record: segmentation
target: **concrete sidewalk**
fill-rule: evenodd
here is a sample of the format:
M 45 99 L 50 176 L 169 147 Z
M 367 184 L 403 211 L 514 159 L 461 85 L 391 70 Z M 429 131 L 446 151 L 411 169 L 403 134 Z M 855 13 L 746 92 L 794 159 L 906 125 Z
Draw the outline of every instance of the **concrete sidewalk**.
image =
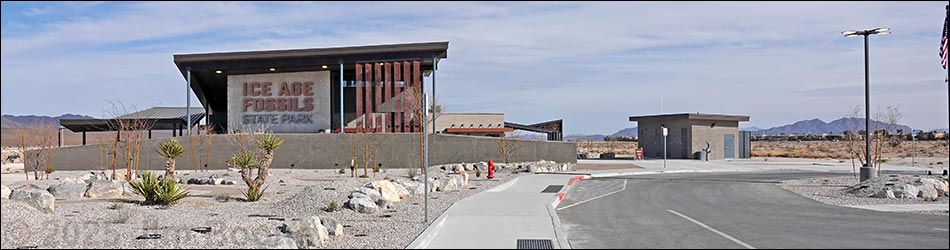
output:
M 517 248 L 517 239 L 550 239 L 555 248 L 570 248 L 564 235 L 560 228 L 560 221 L 553 209 L 559 199 L 557 193 L 540 193 L 549 185 L 565 185 L 559 193 L 567 192 L 568 182 L 576 175 L 529 175 L 519 177 L 496 187 L 457 202 L 439 217 L 419 236 L 406 248 L 413 249 L 438 248 L 460 248 L 473 249 L 477 248 L 504 249 Z

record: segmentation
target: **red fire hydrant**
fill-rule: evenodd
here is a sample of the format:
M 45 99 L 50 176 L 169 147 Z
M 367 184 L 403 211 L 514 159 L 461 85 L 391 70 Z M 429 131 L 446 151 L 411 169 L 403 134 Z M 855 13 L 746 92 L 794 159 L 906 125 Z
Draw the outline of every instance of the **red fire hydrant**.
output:
M 489 179 L 493 179 L 494 177 L 495 166 L 492 160 L 489 160 L 488 165 L 488 173 L 487 178 Z

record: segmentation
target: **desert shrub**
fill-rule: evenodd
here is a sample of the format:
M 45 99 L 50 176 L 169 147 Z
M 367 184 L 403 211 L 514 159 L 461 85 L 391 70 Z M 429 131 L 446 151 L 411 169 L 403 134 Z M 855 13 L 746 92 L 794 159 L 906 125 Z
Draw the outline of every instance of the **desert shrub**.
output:
M 167 178 L 159 180 L 153 173 L 149 172 L 143 174 L 141 180 L 129 183 L 132 187 L 134 192 L 144 197 L 145 199 L 144 205 L 171 205 L 176 204 L 182 199 L 186 198 L 189 194 L 188 190 L 178 186 L 178 183 L 173 179 Z
M 338 173 L 341 174 L 345 174 L 346 172 L 346 170 L 342 168 L 338 170 Z
M 142 224 L 144 230 L 160 230 L 164 228 L 160 225 L 158 218 L 153 217 L 149 217 L 144 219 Z
M 128 210 L 122 210 L 124 211 L 119 211 L 114 221 L 114 223 L 119 224 L 126 224 L 129 220 L 131 218 L 132 212 Z
M 217 194 L 214 199 L 217 201 L 222 202 L 228 202 L 233 198 L 229 195 L 227 194 Z
M 419 169 L 412 167 L 406 169 L 406 174 L 408 178 L 415 178 L 419 173 Z
M 330 212 L 334 212 L 339 210 L 339 204 L 335 201 L 330 201 L 325 209 L 325 211 Z
M 253 186 L 249 186 L 247 191 L 243 192 L 244 195 L 246 199 L 246 201 L 251 202 L 255 202 L 260 200 L 263 196 L 266 190 L 266 188 L 258 188 Z
M 474 168 L 475 175 L 476 177 L 480 177 L 481 173 L 481 170 L 477 167 Z
M 108 208 L 108 209 L 113 210 L 119 210 L 124 208 L 125 206 L 123 204 L 119 203 L 112 203 Z
M 365 175 L 360 175 L 359 178 L 369 178 L 369 176 L 364 174 Z

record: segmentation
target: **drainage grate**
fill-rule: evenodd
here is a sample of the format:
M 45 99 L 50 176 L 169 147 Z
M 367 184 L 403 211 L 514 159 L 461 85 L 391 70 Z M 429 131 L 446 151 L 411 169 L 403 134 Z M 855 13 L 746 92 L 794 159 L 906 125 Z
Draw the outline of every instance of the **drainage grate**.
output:
M 549 185 L 540 193 L 556 193 L 560 191 L 563 187 L 563 185 Z
M 554 249 L 553 246 L 552 240 L 548 239 L 517 239 L 517 249 Z

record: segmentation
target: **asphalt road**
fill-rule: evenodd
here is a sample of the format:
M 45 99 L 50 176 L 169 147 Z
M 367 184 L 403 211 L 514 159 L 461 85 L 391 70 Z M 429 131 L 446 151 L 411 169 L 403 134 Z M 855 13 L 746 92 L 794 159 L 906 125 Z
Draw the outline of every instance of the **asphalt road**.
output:
M 882 212 L 826 205 L 780 188 L 773 184 L 781 180 L 830 176 L 836 174 L 809 172 L 725 173 L 675 174 L 588 179 L 576 184 L 558 208 L 558 214 L 572 248 L 826 248 L 930 248 L 947 249 L 950 244 L 950 236 L 947 230 L 950 222 L 946 216 L 923 215 Z M 577 203 L 602 196 L 589 202 Z

